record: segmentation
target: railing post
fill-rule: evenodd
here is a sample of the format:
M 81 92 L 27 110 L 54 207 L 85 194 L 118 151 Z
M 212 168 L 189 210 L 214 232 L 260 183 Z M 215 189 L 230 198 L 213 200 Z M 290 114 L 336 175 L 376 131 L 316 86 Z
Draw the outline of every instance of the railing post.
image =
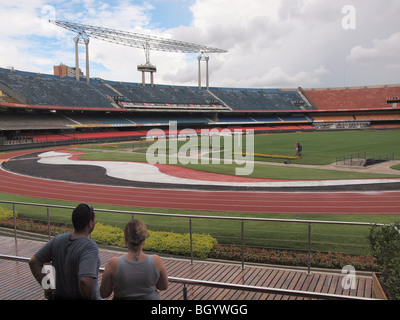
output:
M 187 288 L 185 283 L 184 282 L 183 291 L 183 298 L 186 302 L 187 298 Z
M 13 204 L 13 212 L 14 228 L 14 234 L 15 242 L 17 242 L 17 234 L 16 221 L 16 217 L 15 204 Z
M 308 253 L 307 258 L 308 266 L 307 275 L 311 275 L 311 223 L 309 223 L 308 226 Z
M 246 269 L 245 268 L 244 263 L 244 220 L 242 220 L 241 223 L 241 239 L 242 245 L 241 243 L 242 249 L 241 247 L 241 252 L 242 258 L 241 256 L 242 262 L 242 270 Z
M 189 222 L 190 236 L 190 249 L 191 261 L 192 266 L 194 262 L 193 261 L 193 246 L 192 229 L 192 220 L 193 219 L 189 218 Z
M 50 220 L 49 207 L 47 207 L 47 216 L 48 232 L 48 238 L 50 241 L 51 237 L 51 233 Z

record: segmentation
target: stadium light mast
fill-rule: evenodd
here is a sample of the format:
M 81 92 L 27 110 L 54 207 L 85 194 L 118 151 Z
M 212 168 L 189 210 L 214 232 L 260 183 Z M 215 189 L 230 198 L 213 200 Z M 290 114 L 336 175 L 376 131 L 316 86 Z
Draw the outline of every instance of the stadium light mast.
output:
M 76 80 L 80 82 L 79 62 L 79 53 L 78 44 L 80 43 L 84 43 L 86 47 L 86 81 L 90 83 L 89 68 L 89 43 L 90 39 L 89 38 L 85 33 L 86 32 L 82 31 L 74 38 L 75 46 L 75 68 Z
M 201 88 L 200 65 L 200 60 L 205 60 L 207 65 L 207 80 L 206 87 L 209 88 L 208 62 L 209 58 L 206 54 L 211 53 L 226 53 L 227 51 L 222 49 L 214 48 L 202 45 L 170 39 L 147 35 L 137 33 L 80 24 L 56 20 L 50 20 L 49 22 L 58 26 L 69 30 L 87 38 L 87 39 L 92 38 L 120 45 L 145 49 L 146 63 L 143 65 L 139 65 L 137 70 L 142 71 L 143 86 L 144 84 L 144 72 L 151 72 L 152 82 L 153 87 L 153 73 L 156 72 L 156 67 L 150 64 L 150 50 L 169 52 L 192 53 L 200 53 L 199 64 L 199 88 Z M 87 75 L 88 73 L 88 67 L 89 63 L 88 58 L 88 40 L 87 43 Z
M 208 64 L 209 58 L 210 57 L 203 52 L 201 52 L 197 59 L 198 59 L 198 86 L 200 90 L 201 88 L 201 62 L 203 59 L 206 63 L 206 89 L 209 89 L 209 66 Z

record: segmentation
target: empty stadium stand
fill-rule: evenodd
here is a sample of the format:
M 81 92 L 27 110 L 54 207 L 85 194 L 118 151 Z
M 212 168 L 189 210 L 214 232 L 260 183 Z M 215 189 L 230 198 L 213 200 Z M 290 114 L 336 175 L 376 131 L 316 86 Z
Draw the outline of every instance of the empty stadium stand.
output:
M 138 139 L 146 135 L 147 131 L 155 127 L 167 127 L 171 121 L 176 121 L 179 129 L 190 128 L 194 129 L 209 128 L 252 129 L 258 132 L 281 132 L 319 130 L 389 129 L 400 128 L 400 85 L 354 88 L 310 89 L 255 89 L 221 88 L 212 87 L 207 90 L 193 87 L 158 85 L 153 87 L 140 84 L 93 79 L 89 83 L 71 78 L 0 68 L 0 148 L 4 149 L 19 143 L 64 143 L 71 140 L 76 141 L 116 139 Z
M 94 83 L 78 82 L 70 80 L 56 80 L 52 78 L 44 77 L 40 74 L 32 75 L 15 71 L 7 73 L 3 69 L 0 73 L 0 88 L 11 96 L 13 92 L 19 92 L 19 97 L 23 103 L 31 105 L 59 106 L 66 107 L 89 108 L 114 108 L 107 96 L 107 92 L 111 94 L 110 89 L 100 83 Z
M 395 85 L 393 86 L 367 87 L 363 87 L 323 89 L 305 89 L 304 92 L 313 102 L 317 110 L 328 110 L 332 111 L 345 110 L 382 109 L 387 109 L 393 107 L 398 107 L 390 103 L 390 98 L 400 96 L 400 85 Z
M 305 110 L 312 109 L 303 99 L 299 92 L 295 90 L 265 89 L 244 89 L 210 88 L 210 90 L 214 95 L 218 97 L 234 110 L 263 111 L 282 111 Z

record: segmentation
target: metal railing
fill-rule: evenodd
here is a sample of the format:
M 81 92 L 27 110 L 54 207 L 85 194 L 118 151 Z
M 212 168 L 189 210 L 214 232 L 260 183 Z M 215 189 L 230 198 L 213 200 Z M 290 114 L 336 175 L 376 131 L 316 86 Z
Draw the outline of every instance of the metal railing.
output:
M 395 159 L 395 157 L 394 153 L 391 153 L 383 155 L 369 155 L 368 157 L 366 152 L 362 152 L 364 153 L 357 153 L 349 155 L 341 156 L 336 157 L 336 165 L 361 166 L 367 166 L 382 162 L 391 161 Z
M 133 219 L 133 215 L 154 216 L 176 218 L 185 218 L 189 219 L 190 249 L 190 254 L 191 264 L 194 264 L 193 240 L 192 220 L 197 219 L 240 221 L 241 225 L 240 237 L 241 245 L 241 259 L 242 269 L 245 269 L 245 260 L 244 256 L 245 248 L 245 231 L 244 222 L 248 221 L 265 222 L 272 222 L 291 223 L 304 224 L 308 225 L 307 246 L 307 274 L 311 275 L 311 256 L 312 252 L 311 245 L 311 241 L 312 225 L 319 224 L 327 225 L 358 226 L 371 227 L 372 225 L 383 226 L 384 224 L 361 222 L 326 221 L 314 220 L 285 219 L 271 218 L 236 217 L 214 216 L 193 215 L 185 214 L 156 213 L 133 211 L 127 211 L 104 209 L 99 209 L 95 208 L 95 212 L 115 213 L 131 215 Z M 46 207 L 47 215 L 48 238 L 51 239 L 50 220 L 50 208 L 57 208 L 74 210 L 74 207 L 56 205 L 20 202 L 0 200 L 0 203 L 12 204 L 13 208 L 14 226 L 14 236 L 17 240 L 16 212 L 15 207 L 17 205 L 22 205 L 42 207 Z
M 173 277 L 169 276 L 168 279 L 170 283 L 179 283 L 183 285 L 183 300 L 188 300 L 187 291 L 187 285 L 203 286 L 224 289 L 245 291 L 288 296 L 293 297 L 300 297 L 312 299 L 342 300 L 379 300 L 374 298 L 373 298 L 334 294 L 314 292 L 295 290 L 277 288 L 253 286 L 219 282 Z M 17 256 L 0 254 L 0 259 L 21 262 L 29 262 L 31 258 Z M 103 272 L 104 268 L 99 268 L 99 272 Z
M 355 165 L 356 166 L 360 166 L 362 165 L 362 161 L 365 161 L 366 159 L 366 152 L 362 152 L 364 153 L 357 153 L 349 155 L 341 156 L 336 157 L 336 165 L 340 164 L 343 165 L 347 165 L 351 166 Z

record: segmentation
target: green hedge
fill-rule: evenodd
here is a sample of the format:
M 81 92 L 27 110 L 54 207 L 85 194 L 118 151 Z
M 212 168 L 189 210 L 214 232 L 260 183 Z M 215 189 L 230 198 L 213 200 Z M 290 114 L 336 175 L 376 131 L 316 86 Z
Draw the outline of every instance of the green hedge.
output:
M 168 254 L 190 256 L 190 234 L 178 234 L 170 232 L 155 232 L 148 230 L 148 237 L 144 244 L 143 249 L 149 251 Z M 123 231 L 119 228 L 101 224 L 96 222 L 96 226 L 91 235 L 92 239 L 99 244 L 126 248 L 124 241 L 124 236 Z M 217 242 L 217 240 L 209 235 L 195 234 L 192 235 L 193 245 L 193 253 L 194 257 L 203 259 L 207 258 L 210 251 Z
M 144 245 L 144 250 L 154 251 L 162 253 L 178 255 L 190 256 L 190 234 L 178 234 L 170 232 L 155 232 L 149 231 L 149 236 Z M 204 259 L 208 258 L 209 253 L 216 243 L 217 245 L 217 240 L 209 235 L 201 234 L 192 234 L 193 256 L 199 258 Z
M 190 256 L 190 234 L 178 234 L 170 232 L 156 232 L 148 230 L 149 237 L 145 242 L 143 249 L 147 251 L 176 255 Z M 96 222 L 96 226 L 91 235 L 92 239 L 101 245 L 112 246 L 126 248 L 124 240 L 124 233 L 122 229 Z M 208 258 L 209 252 L 218 241 L 209 235 L 199 234 L 192 234 L 193 246 L 193 253 L 194 257 L 202 259 Z M 28 220 L 17 219 L 17 229 L 34 232 L 43 233 L 48 233 L 47 224 L 35 223 L 32 219 Z M 13 217 L 13 212 L 7 209 L 0 207 L 0 225 L 4 227 L 8 227 L 12 228 L 14 224 Z M 71 232 L 72 230 L 69 226 L 64 228 L 60 227 L 58 233 L 53 225 L 50 230 L 53 235 L 63 232 Z
M 0 207 L 0 221 L 6 220 L 13 219 L 13 211 L 2 207 Z M 17 217 L 17 213 L 16 211 L 16 215 Z
M 108 225 L 105 225 L 101 223 L 96 223 L 96 225 L 94 229 L 91 234 L 91 238 L 97 243 L 102 245 L 120 247 L 125 247 L 124 238 L 124 234 L 122 229 Z

